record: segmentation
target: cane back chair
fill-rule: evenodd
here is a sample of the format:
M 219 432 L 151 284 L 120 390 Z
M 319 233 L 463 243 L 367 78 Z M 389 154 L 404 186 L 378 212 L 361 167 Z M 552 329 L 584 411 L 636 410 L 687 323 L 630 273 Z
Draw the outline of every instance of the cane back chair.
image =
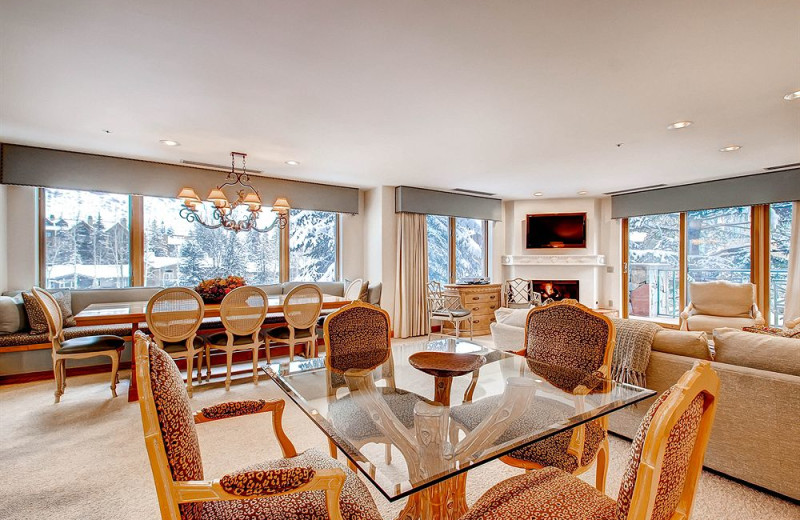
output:
M 470 310 L 463 308 L 459 295 L 446 294 L 443 290 L 440 283 L 436 281 L 432 281 L 427 283 L 427 297 L 429 330 L 428 339 L 430 340 L 433 333 L 433 322 L 438 321 L 443 325 L 447 322 L 453 323 L 455 331 L 455 337 L 460 337 L 460 324 L 468 321 L 470 329 L 470 339 L 473 339 L 473 325 L 472 314 Z M 436 335 L 447 336 L 452 336 L 441 332 Z
M 282 427 L 283 400 L 258 400 L 230 402 L 204 408 L 192 414 L 187 393 L 183 386 L 181 376 L 173 360 L 141 332 L 136 332 L 135 342 L 137 375 L 140 387 L 140 406 L 146 447 L 154 478 L 162 518 L 173 520 L 243 520 L 255 518 L 324 518 L 354 520 L 380 520 L 380 515 L 364 484 L 350 470 L 314 449 L 298 454 Z M 284 458 L 265 462 L 224 476 L 216 480 L 205 480 L 195 425 L 216 420 L 272 411 L 272 426 Z
M 66 359 L 82 359 L 100 356 L 108 356 L 111 360 L 111 390 L 113 398 L 117 396 L 116 389 L 120 356 L 126 342 L 122 337 L 111 335 L 98 335 L 78 337 L 65 341 L 63 331 L 63 314 L 57 301 L 50 293 L 43 289 L 34 286 L 31 292 L 44 313 L 48 328 L 48 334 L 51 344 L 54 376 L 56 385 L 55 394 L 55 403 L 59 402 L 66 386 Z
M 271 360 L 270 351 L 271 343 L 287 343 L 289 347 L 290 362 L 294 357 L 295 344 L 302 343 L 306 345 L 304 352 L 305 358 L 316 357 L 316 344 L 317 338 L 316 325 L 322 308 L 323 298 L 320 288 L 314 284 L 303 284 L 295 287 L 285 297 L 283 307 L 287 325 L 265 330 L 264 337 L 266 346 L 267 362 Z
M 364 287 L 364 282 L 361 278 L 354 280 L 348 284 L 344 292 L 344 299 L 352 301 L 360 300 Z
M 225 331 L 211 334 L 207 337 L 206 349 L 213 349 L 226 351 L 226 377 L 225 384 L 226 390 L 230 390 L 232 361 L 234 352 L 244 350 L 252 350 L 253 368 L 252 376 L 253 383 L 257 385 L 259 377 L 258 366 L 258 357 L 259 349 L 263 342 L 260 337 L 261 328 L 268 310 L 268 298 L 266 293 L 260 288 L 253 286 L 243 286 L 233 290 L 225 296 L 220 305 L 220 315 Z M 211 356 L 207 354 L 207 360 Z
M 630 456 L 616 501 L 579 479 L 555 467 L 549 467 L 509 479 L 496 485 L 480 498 L 461 520 L 537 518 L 612 520 L 687 520 L 690 516 L 694 497 L 715 415 L 719 379 L 708 361 L 697 361 L 691 370 L 685 373 L 678 382 L 659 397 L 644 416 L 630 450 Z

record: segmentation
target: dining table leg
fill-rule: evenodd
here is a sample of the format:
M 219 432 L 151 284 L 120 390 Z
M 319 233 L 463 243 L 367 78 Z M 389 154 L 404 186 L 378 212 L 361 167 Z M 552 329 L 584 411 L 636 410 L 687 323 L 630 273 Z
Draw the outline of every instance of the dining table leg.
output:
M 462 517 L 468 510 L 466 502 L 466 474 L 461 474 L 433 485 L 410 496 L 406 505 L 397 518 L 397 520 L 456 520 Z
M 128 394 L 128 402 L 133 402 L 138 401 L 138 396 L 137 375 L 135 357 L 135 347 L 134 342 L 135 334 L 139 328 L 137 322 L 131 324 L 131 341 L 132 345 L 131 366 L 131 373 Z

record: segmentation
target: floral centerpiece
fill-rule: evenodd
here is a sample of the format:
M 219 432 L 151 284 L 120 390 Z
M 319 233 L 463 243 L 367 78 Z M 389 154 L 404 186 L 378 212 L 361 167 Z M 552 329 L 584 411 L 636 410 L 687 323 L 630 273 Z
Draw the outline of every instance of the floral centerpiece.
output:
M 205 303 L 219 303 L 228 293 L 237 288 L 246 285 L 245 281 L 242 277 L 236 276 L 229 276 L 225 278 L 214 278 L 201 281 L 194 289 L 201 297 Z

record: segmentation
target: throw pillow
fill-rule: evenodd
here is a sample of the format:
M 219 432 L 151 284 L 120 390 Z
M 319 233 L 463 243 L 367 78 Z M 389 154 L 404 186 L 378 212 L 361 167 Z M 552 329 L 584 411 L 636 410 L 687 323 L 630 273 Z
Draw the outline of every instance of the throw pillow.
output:
M 368 302 L 369 300 L 369 282 L 365 280 L 362 283 L 361 290 L 359 296 L 359 300 L 363 301 L 364 302 Z
M 46 317 L 44 311 L 32 293 L 24 292 L 23 291 L 22 296 L 26 313 L 30 327 L 30 335 L 36 335 L 45 334 L 49 331 Z
M 63 291 L 53 294 L 61 309 L 63 317 L 63 327 L 71 327 L 76 326 L 76 322 L 74 318 L 71 303 L 71 293 L 67 290 L 63 290 Z
M 0 334 L 9 334 L 19 332 L 27 328 L 27 320 L 24 305 L 21 296 L 17 297 L 0 296 Z
M 727 328 L 717 328 L 713 332 L 716 353 L 715 358 L 716 362 L 794 375 L 800 375 L 800 342 L 794 339 L 745 332 L 739 329 Z
M 530 310 L 529 308 L 523 308 L 515 309 L 502 307 L 495 310 L 495 316 L 498 323 L 500 323 L 511 326 L 523 328 L 526 326 L 526 322 L 527 316 Z
M 783 337 L 800 339 L 800 327 L 796 327 L 793 329 L 789 329 L 767 326 L 752 326 L 750 327 L 744 327 L 742 330 L 746 332 Z

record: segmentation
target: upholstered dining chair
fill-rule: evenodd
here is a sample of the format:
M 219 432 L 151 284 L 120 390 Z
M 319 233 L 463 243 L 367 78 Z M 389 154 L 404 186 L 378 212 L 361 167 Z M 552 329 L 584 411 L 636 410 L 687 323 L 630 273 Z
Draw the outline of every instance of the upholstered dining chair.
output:
M 118 369 L 120 357 L 126 341 L 121 337 L 113 335 L 100 335 L 86 336 L 65 340 L 63 333 L 63 314 L 57 301 L 50 293 L 43 289 L 34 286 L 31 292 L 44 313 L 48 328 L 48 334 L 51 344 L 54 375 L 56 385 L 55 400 L 58 404 L 66 386 L 66 360 L 71 359 L 83 359 L 92 357 L 105 356 L 110 357 L 112 366 L 110 386 L 113 398 L 117 396 L 116 387 L 118 380 Z
M 685 520 L 690 518 L 693 501 L 714 419 L 720 380 L 708 361 L 697 361 L 691 370 L 654 402 L 643 419 L 631 447 L 629 460 L 616 501 L 579 479 L 555 467 L 538 470 L 500 482 L 483 495 L 461 520 L 539 518 L 611 520 Z
M 230 402 L 204 408 L 192 414 L 187 393 L 176 365 L 167 353 L 141 332 L 135 334 L 136 365 L 140 396 L 139 400 L 146 446 L 155 483 L 162 518 L 173 520 L 243 520 L 257 518 L 324 518 L 354 520 L 381 520 L 377 508 L 364 484 L 350 471 L 336 461 L 313 449 L 298 454 L 282 427 L 283 400 L 258 400 Z M 225 475 L 221 479 L 205 480 L 196 428 L 196 424 L 228 418 L 271 412 L 273 430 L 284 458 L 265 462 Z
M 448 322 L 453 323 L 455 331 L 455 337 L 460 337 L 460 324 L 468 321 L 470 329 L 470 339 L 473 339 L 473 325 L 472 314 L 470 310 L 463 308 L 459 295 L 446 294 L 443 290 L 439 282 L 433 281 L 427 283 L 427 297 L 429 328 L 428 340 L 433 334 L 433 322 L 438 321 L 443 325 Z M 452 336 L 441 332 L 437 335 L 446 336 Z
M 294 359 L 295 344 L 302 343 L 306 345 L 304 352 L 305 358 L 316 357 L 316 344 L 317 338 L 316 325 L 322 308 L 323 298 L 320 288 L 314 284 L 303 284 L 295 287 L 286 295 L 283 306 L 285 319 L 288 325 L 265 330 L 264 335 L 266 347 L 267 362 L 271 359 L 270 351 L 271 343 L 285 343 L 289 345 L 290 360 Z
M 213 349 L 226 351 L 226 377 L 225 384 L 226 390 L 230 389 L 233 354 L 237 351 L 252 350 L 253 368 L 253 381 L 257 386 L 259 377 L 258 368 L 258 355 L 259 349 L 263 342 L 260 337 L 261 328 L 268 310 L 268 295 L 261 289 L 254 286 L 243 286 L 233 290 L 224 297 L 220 306 L 220 315 L 225 331 L 211 334 L 206 337 L 206 351 Z M 210 358 L 208 351 L 205 357 Z
M 566 371 L 586 374 L 587 378 L 593 375 L 600 380 L 609 378 L 615 342 L 615 330 L 612 321 L 606 316 L 591 310 L 574 300 L 566 299 L 546 306 L 533 308 L 527 315 L 524 353 L 534 372 L 538 364 L 543 367 L 542 373 L 563 367 Z M 553 466 L 576 475 L 588 470 L 597 457 L 596 485 L 599 491 L 604 491 L 609 459 L 608 431 L 608 418 L 604 416 L 533 444 L 514 451 L 500 459 L 506 463 L 519 468 L 532 469 Z M 576 386 L 573 390 L 579 402 L 586 386 Z
M 178 287 L 162 289 L 149 300 L 146 309 L 146 320 L 148 329 L 153 336 L 157 345 L 161 348 L 173 359 L 186 359 L 187 367 L 187 392 L 191 398 L 193 391 L 193 368 L 195 355 L 197 358 L 197 374 L 198 382 L 202 382 L 202 376 L 203 354 L 206 353 L 207 369 L 207 375 L 210 375 L 210 360 L 204 346 L 204 339 L 196 334 L 203 321 L 204 311 L 204 304 L 199 294 L 191 289 Z

